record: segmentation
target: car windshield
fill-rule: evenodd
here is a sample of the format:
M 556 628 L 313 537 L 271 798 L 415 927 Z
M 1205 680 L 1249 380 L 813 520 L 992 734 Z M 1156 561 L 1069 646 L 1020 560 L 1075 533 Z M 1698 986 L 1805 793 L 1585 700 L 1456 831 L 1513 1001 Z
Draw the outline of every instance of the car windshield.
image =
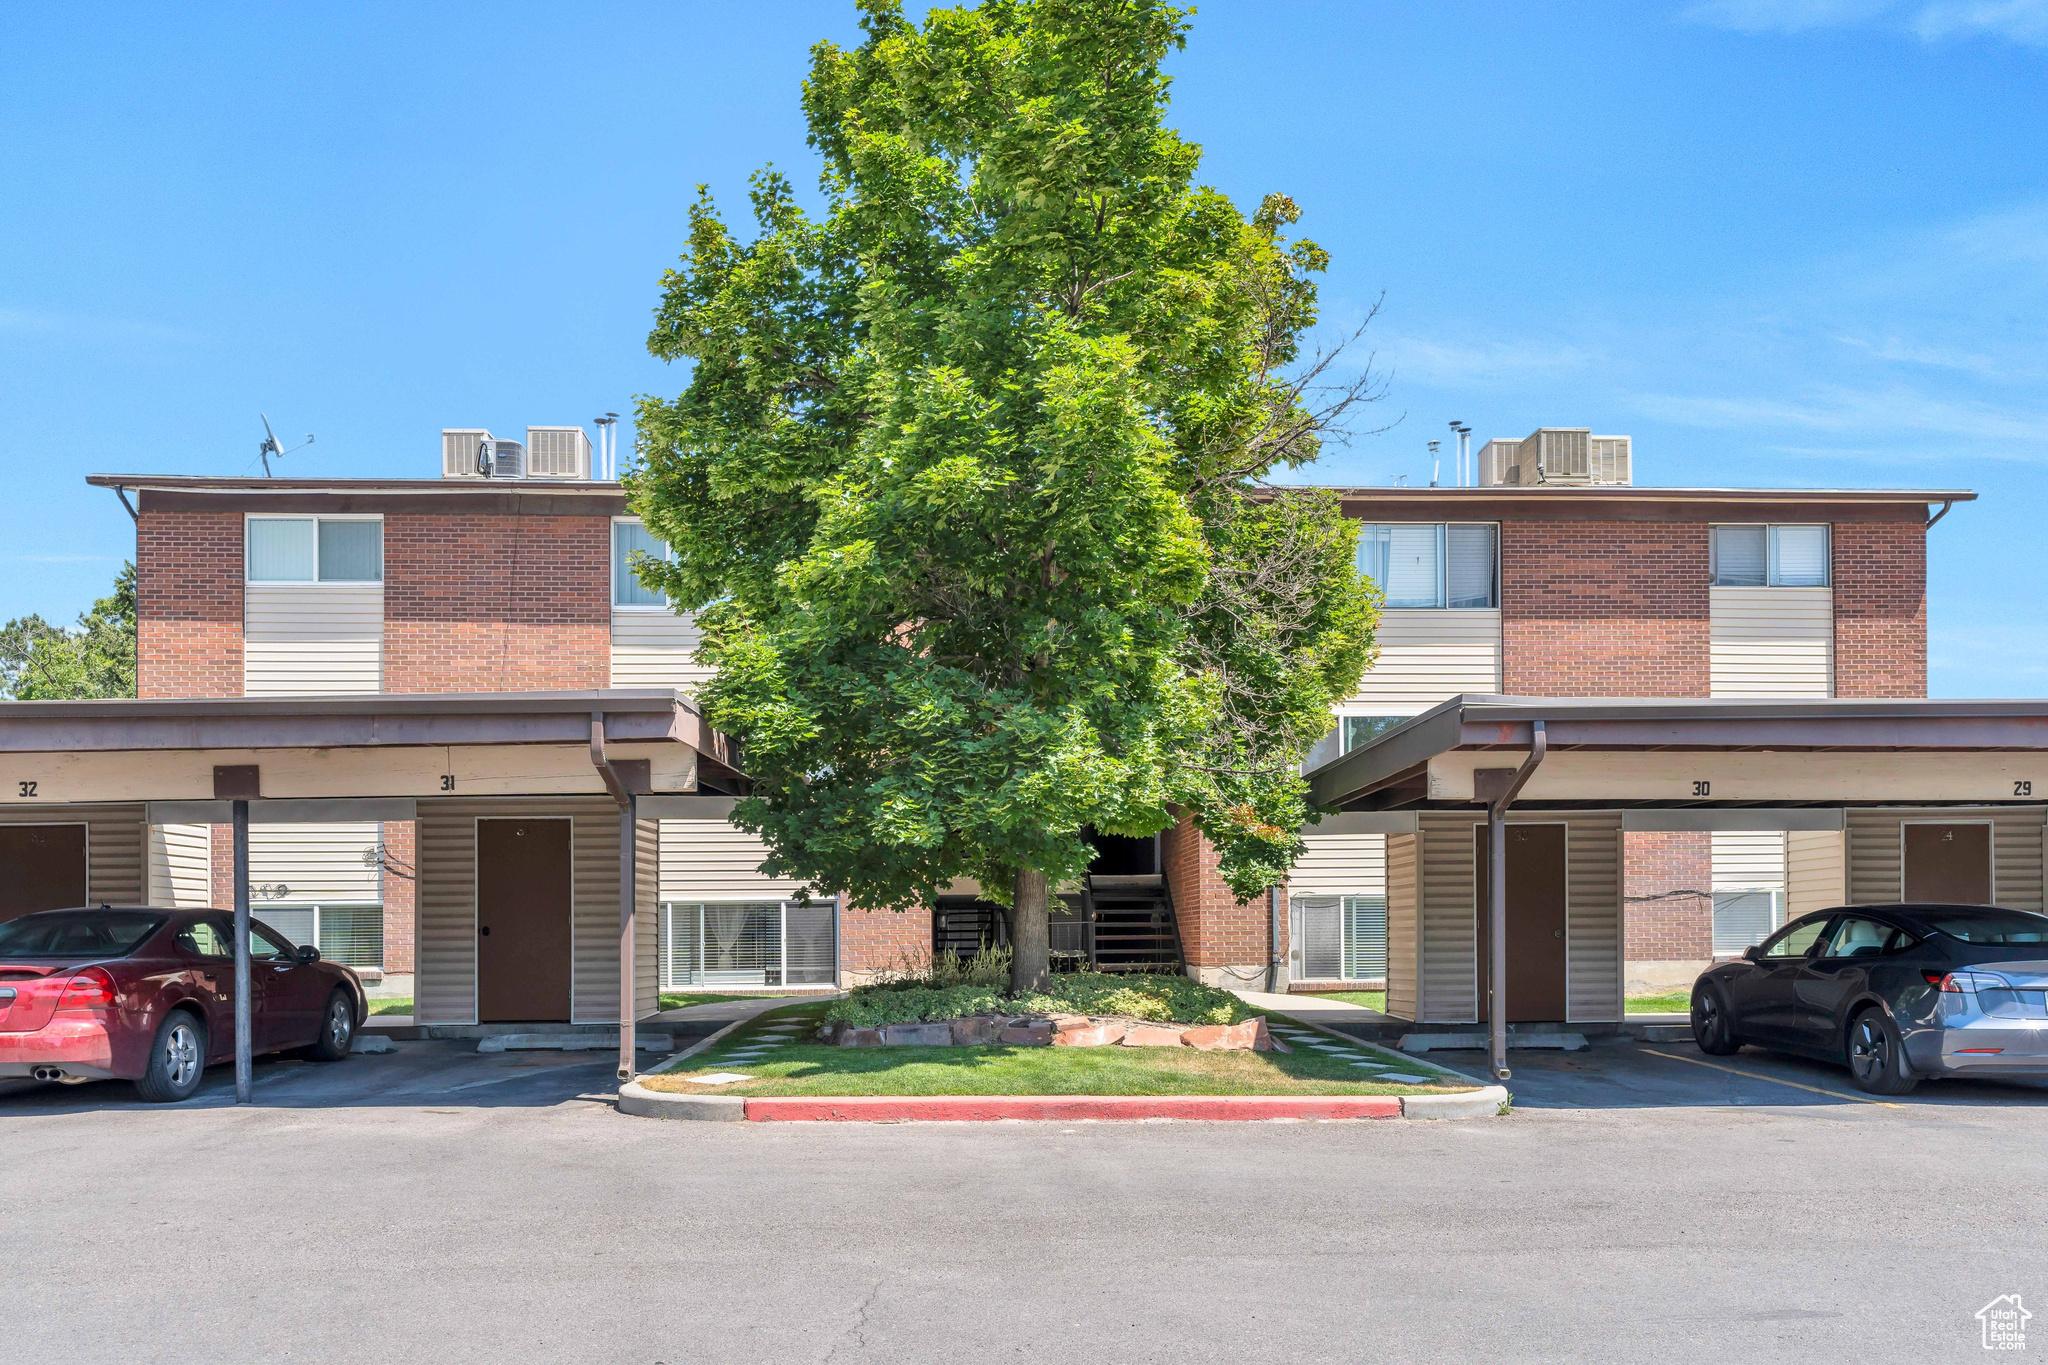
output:
M 127 955 L 164 923 L 165 915 L 151 911 L 102 909 L 36 913 L 0 924 L 0 958 L 43 957 L 111 957 Z
M 1927 925 L 1936 931 L 1969 943 L 1987 946 L 2048 944 L 2048 916 L 2022 911 L 1996 910 L 1948 916 L 1938 915 L 1925 916 Z

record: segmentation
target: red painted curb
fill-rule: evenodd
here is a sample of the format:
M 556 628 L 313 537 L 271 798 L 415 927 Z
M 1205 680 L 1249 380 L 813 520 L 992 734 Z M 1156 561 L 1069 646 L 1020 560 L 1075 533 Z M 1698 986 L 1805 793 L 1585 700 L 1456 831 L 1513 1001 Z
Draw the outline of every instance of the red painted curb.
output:
M 1004 1119 L 1055 1120 L 1129 1120 L 1155 1118 L 1230 1120 L 1399 1118 L 1402 1106 L 1398 1097 L 1166 1096 L 943 1096 L 939 1097 L 750 1098 L 745 1101 L 745 1118 L 750 1121 L 990 1121 Z

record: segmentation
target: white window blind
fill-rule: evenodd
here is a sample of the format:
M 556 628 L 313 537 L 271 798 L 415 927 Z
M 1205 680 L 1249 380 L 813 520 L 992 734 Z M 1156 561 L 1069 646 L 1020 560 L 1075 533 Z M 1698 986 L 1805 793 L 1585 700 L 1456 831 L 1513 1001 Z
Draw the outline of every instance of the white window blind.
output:
M 350 520 L 322 519 L 319 524 L 318 541 L 318 561 L 319 577 L 321 582 L 380 582 L 382 578 L 382 522 L 375 520 Z
M 247 525 L 247 578 L 253 582 L 316 582 L 318 565 L 317 522 L 311 518 L 249 518 Z
M 1353 980 L 1384 979 L 1387 968 L 1387 904 L 1385 896 L 1345 896 L 1344 901 L 1344 978 Z
M 645 586 L 633 571 L 634 554 L 643 554 L 655 560 L 666 560 L 669 556 L 667 547 L 639 522 L 614 522 L 613 564 L 614 604 L 620 606 L 663 606 L 667 603 L 663 594 Z
M 1776 586 L 1799 587 L 1816 587 L 1829 585 L 1828 527 L 1824 525 L 1784 525 L 1772 527 L 1772 584 Z
M 1711 529 L 1712 583 L 1724 587 L 1822 587 L 1830 585 L 1829 527 L 1825 525 L 1758 525 L 1720 525 Z
M 837 978 L 836 904 L 828 900 L 805 905 L 776 901 L 662 903 L 659 920 L 661 987 L 831 984 Z
M 1453 525 L 1446 528 L 1448 606 L 1452 608 L 1489 609 L 1496 605 L 1496 527 L 1490 524 Z
M 1738 954 L 1748 947 L 1760 942 L 1777 928 L 1780 917 L 1781 892 L 1758 890 L 1734 892 L 1715 892 L 1712 898 L 1712 950 L 1717 956 Z
M 1768 581 L 1766 542 L 1766 527 L 1759 525 L 1713 526 L 1711 534 L 1712 580 L 1716 586 L 1765 586 Z
M 1300 939 L 1300 962 L 1304 978 L 1311 980 L 1340 979 L 1343 961 L 1342 898 L 1334 896 L 1303 896 L 1293 898 L 1295 927 Z
M 1296 938 L 1296 959 L 1302 980 L 1360 980 L 1383 979 L 1386 972 L 1387 899 L 1382 895 L 1302 895 L 1291 898 L 1292 925 Z
M 1497 605 L 1497 528 L 1491 524 L 1371 524 L 1360 527 L 1358 570 L 1381 587 L 1386 609 L 1421 610 L 1446 608 L 1491 609 Z

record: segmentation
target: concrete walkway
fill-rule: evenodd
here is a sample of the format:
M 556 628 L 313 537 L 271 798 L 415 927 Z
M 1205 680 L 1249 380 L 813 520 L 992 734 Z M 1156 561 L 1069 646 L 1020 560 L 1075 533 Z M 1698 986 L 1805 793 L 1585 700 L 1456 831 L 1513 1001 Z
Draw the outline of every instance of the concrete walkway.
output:
M 685 1007 L 659 1012 L 642 1019 L 638 1027 L 653 1025 L 711 1025 L 700 1032 L 707 1034 L 736 1021 L 749 1019 L 773 1009 L 789 1004 L 839 998 L 837 993 L 824 993 L 739 999 Z
M 1386 1015 L 1348 1002 L 1324 998 L 1313 994 L 1280 994 L 1250 991 L 1235 991 L 1238 996 L 1255 1007 L 1286 1014 L 1303 1021 L 1365 1037 L 1376 1037 L 1380 1029 L 1409 1027 Z

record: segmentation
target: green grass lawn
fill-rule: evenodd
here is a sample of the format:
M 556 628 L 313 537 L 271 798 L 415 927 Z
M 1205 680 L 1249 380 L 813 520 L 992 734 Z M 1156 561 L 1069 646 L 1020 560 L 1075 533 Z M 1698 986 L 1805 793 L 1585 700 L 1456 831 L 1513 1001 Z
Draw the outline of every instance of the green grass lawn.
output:
M 665 992 L 659 995 L 659 1009 L 664 1010 L 719 1003 L 736 1000 L 765 998 L 762 993 L 721 993 Z
M 1305 999 L 1324 999 L 1340 1001 L 1384 1013 L 1386 1005 L 1386 993 L 1382 991 L 1362 991 L 1328 992 L 1298 992 Z
M 414 999 L 410 997 L 369 997 L 367 1001 L 368 1013 L 372 1016 L 387 1015 L 398 1015 L 409 1016 L 413 1013 Z
M 823 1005 L 801 1005 L 768 1012 L 736 1031 L 711 1050 L 688 1059 L 681 1071 L 641 1078 L 647 1087 L 670 1092 L 748 1096 L 971 1095 L 1389 1095 L 1439 1093 L 1472 1088 L 1464 1078 L 1446 1075 L 1424 1086 L 1372 1079 L 1371 1069 L 1352 1066 L 1347 1059 L 1304 1046 L 1290 1053 L 1204 1052 L 1189 1048 L 960 1047 L 840 1048 L 799 1041 L 788 1043 L 755 1060 L 733 1060 L 761 1039 L 769 1024 L 794 1019 L 814 1022 Z M 1388 1071 L 1440 1075 L 1429 1065 L 1362 1043 L 1346 1050 L 1350 1057 L 1383 1063 Z M 734 1070 L 756 1079 L 719 1086 L 694 1085 L 688 1077 Z
M 1626 1013 L 1690 1013 L 1690 988 L 1660 993 L 1630 996 L 1626 1000 Z

